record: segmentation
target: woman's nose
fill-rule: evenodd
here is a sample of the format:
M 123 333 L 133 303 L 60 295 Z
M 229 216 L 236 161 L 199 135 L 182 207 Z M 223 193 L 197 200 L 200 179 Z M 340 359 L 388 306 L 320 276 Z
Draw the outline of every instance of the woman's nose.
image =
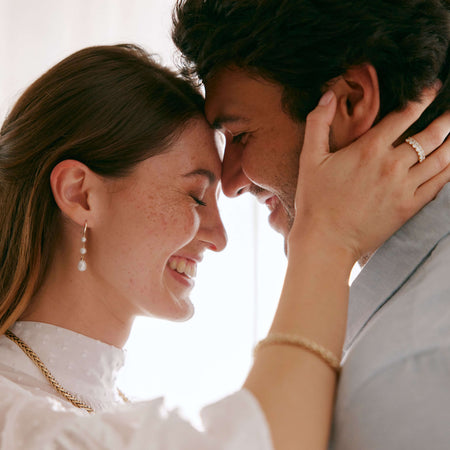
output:
M 242 150 L 241 146 L 237 144 L 227 143 L 225 150 L 222 167 L 222 190 L 227 197 L 236 197 L 247 191 L 250 185 L 252 184 L 245 174 L 242 169 Z
M 201 223 L 198 234 L 198 239 L 205 243 L 210 250 L 218 252 L 223 250 L 226 247 L 228 238 L 216 203 L 216 205 L 205 208 L 201 215 Z

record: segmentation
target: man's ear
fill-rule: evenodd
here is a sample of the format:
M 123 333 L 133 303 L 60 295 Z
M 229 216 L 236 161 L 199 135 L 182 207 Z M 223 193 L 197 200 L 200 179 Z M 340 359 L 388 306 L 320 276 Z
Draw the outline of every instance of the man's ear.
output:
M 94 198 L 96 189 L 99 183 L 99 177 L 94 173 L 84 164 L 75 160 L 64 160 L 55 166 L 50 177 L 50 183 L 54 198 L 62 213 L 81 226 L 87 221 L 92 227 L 93 217 L 92 205 L 95 201 Z
M 343 76 L 338 78 L 330 87 L 335 92 L 338 102 L 336 115 L 332 125 L 333 140 L 336 147 L 341 148 L 349 144 L 358 138 L 372 127 L 379 113 L 380 105 L 380 100 L 378 78 L 375 68 L 369 64 L 363 64 L 349 69 Z

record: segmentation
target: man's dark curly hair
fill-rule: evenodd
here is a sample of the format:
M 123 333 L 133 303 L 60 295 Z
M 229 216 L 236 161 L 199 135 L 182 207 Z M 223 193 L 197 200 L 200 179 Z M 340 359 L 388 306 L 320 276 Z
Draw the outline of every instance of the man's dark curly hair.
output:
M 449 60 L 450 22 L 450 0 L 209 0 L 178 0 L 174 13 L 173 40 L 182 54 L 182 68 L 185 75 L 198 77 L 203 83 L 219 69 L 235 66 L 282 85 L 284 89 L 283 102 L 286 111 L 295 119 L 304 121 L 309 111 L 314 108 L 321 94 L 331 80 L 344 74 L 350 67 L 368 63 L 374 66 L 378 74 L 381 101 L 380 118 L 393 110 L 403 108 L 409 100 L 418 100 L 423 88 L 432 86 L 438 77 L 444 83 L 439 96 L 423 116 L 415 128 L 422 127 L 443 112 L 450 108 Z

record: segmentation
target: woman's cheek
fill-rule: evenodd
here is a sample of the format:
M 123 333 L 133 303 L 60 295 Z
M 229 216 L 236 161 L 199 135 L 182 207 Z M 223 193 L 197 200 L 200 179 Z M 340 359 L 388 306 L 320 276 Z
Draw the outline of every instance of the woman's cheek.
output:
M 194 207 L 194 209 L 191 215 L 192 220 L 190 225 L 191 235 L 192 235 L 190 241 L 194 239 L 198 232 L 201 223 L 201 219 L 197 208 L 201 208 L 201 206 L 196 206 L 198 207 Z
M 182 242 L 180 246 L 181 247 L 189 243 L 194 240 L 196 236 L 200 226 L 201 221 L 200 216 L 198 212 L 199 207 L 190 205 L 190 207 L 185 210 L 181 216 L 179 213 L 177 218 L 178 224 L 178 237 Z

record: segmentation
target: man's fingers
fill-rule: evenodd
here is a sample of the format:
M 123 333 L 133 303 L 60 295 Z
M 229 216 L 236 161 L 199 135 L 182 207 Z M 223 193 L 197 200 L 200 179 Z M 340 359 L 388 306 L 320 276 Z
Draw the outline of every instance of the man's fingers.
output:
M 330 127 L 336 111 L 336 98 L 334 93 L 330 90 L 323 95 L 316 108 L 308 114 L 306 124 L 304 140 L 302 152 L 303 158 L 313 156 L 322 156 L 329 153 L 329 143 Z
M 376 134 L 383 137 L 382 138 L 385 144 L 389 145 L 396 141 L 414 122 L 416 122 L 426 108 L 432 103 L 436 96 L 440 87 L 441 86 L 437 86 L 423 90 L 422 98 L 420 102 L 409 102 L 405 109 L 401 111 L 395 111 L 390 113 L 366 133 L 366 138 L 370 138 L 372 134 Z

